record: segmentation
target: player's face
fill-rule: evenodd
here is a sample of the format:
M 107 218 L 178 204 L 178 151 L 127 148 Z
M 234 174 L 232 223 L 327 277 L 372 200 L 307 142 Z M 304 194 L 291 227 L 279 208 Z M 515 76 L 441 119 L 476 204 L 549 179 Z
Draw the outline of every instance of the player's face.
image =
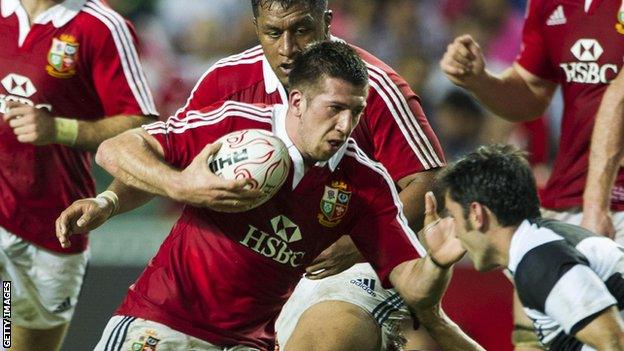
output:
M 329 11 L 324 14 L 317 14 L 302 2 L 285 8 L 278 3 L 270 4 L 270 6 L 259 6 L 259 12 L 256 21 L 256 31 L 258 38 L 268 62 L 282 84 L 288 89 L 288 76 L 291 70 L 294 59 L 308 44 L 328 39 L 329 35 L 329 24 L 331 20 L 331 12 Z
M 492 247 L 487 234 L 475 229 L 471 222 L 464 215 L 464 211 L 461 205 L 453 200 L 448 193 L 445 196 L 445 201 L 447 212 L 455 220 L 456 236 L 461 242 L 463 247 L 467 250 L 469 256 L 473 262 L 476 270 L 481 271 L 487 271 L 498 267 L 494 261 L 495 253 Z
M 359 87 L 340 79 L 334 78 L 326 78 L 319 86 L 307 89 L 303 92 L 293 91 L 290 96 L 300 95 L 300 100 L 294 102 L 296 111 L 298 115 L 296 135 L 297 145 L 307 164 L 313 164 L 318 161 L 325 161 L 332 157 L 345 142 L 358 122 L 361 115 L 366 105 L 366 99 L 369 87 Z

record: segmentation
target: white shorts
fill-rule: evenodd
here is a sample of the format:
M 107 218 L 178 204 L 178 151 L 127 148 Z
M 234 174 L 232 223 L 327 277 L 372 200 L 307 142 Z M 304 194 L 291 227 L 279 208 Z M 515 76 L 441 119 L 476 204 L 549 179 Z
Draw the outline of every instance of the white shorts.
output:
M 580 225 L 583 215 L 580 210 L 575 210 L 557 211 L 541 208 L 541 213 L 544 218 L 554 219 L 571 224 Z M 618 243 L 624 246 L 624 214 L 623 210 L 618 212 L 611 212 L 613 224 L 616 232 L 614 240 Z
M 95 347 L 94 351 L 177 351 L 185 350 L 202 351 L 258 351 L 258 349 L 245 346 L 221 347 L 172 329 L 165 325 L 153 321 L 127 316 L 116 315 L 111 318 L 108 323 L 99 342 Z
M 68 323 L 71 319 L 75 309 L 85 273 L 89 255 L 88 251 L 77 254 L 59 254 L 39 247 L 30 243 L 0 227 L 0 278 L 4 281 L 11 281 L 11 322 L 21 327 L 33 329 L 50 329 Z
M 336 275 L 319 280 L 301 279 L 290 298 L 284 306 L 276 322 L 275 328 L 279 345 L 285 345 L 293 331 L 300 317 L 309 307 L 324 301 L 344 301 L 358 306 L 369 313 L 382 329 L 382 351 L 391 343 L 399 342 L 398 321 L 411 318 L 410 314 L 397 292 L 391 289 L 387 290 L 382 288 L 380 280 L 371 266 L 366 263 L 360 263 Z

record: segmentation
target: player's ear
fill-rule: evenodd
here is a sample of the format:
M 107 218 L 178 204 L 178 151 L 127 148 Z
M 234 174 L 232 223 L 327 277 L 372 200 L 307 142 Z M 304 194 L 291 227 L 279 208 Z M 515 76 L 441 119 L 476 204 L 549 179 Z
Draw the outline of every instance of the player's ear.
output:
M 292 109 L 293 115 L 299 118 L 303 113 L 306 107 L 306 103 L 305 98 L 301 90 L 294 89 L 289 92 L 289 108 Z
M 333 11 L 328 9 L 324 14 L 324 19 L 325 29 L 324 27 L 325 35 L 328 39 L 330 34 L 329 35 L 332 20 L 333 20 Z
M 489 217 L 492 213 L 488 211 L 486 207 L 482 204 L 478 202 L 472 202 L 470 205 L 470 211 L 468 219 L 471 223 L 472 227 L 480 231 L 484 231 L 488 223 Z

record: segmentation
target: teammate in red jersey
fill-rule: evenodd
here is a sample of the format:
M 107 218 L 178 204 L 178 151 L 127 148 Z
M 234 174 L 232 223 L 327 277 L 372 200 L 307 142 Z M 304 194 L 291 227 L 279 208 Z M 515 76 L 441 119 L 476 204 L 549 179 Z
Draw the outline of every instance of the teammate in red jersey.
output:
M 458 37 L 449 47 L 441 62 L 442 69 L 452 82 L 470 90 L 495 113 L 510 121 L 521 121 L 530 120 L 540 115 L 549 104 L 557 85 L 563 89 L 564 108 L 559 149 L 552 174 L 544 190 L 541 200 L 544 216 L 582 225 L 601 234 L 610 236 L 621 242 L 624 238 L 624 171 L 619 173 L 612 193 L 610 207 L 613 212 L 613 223 L 609 216 L 608 207 L 591 203 L 590 196 L 583 200 L 584 187 L 587 179 L 589 149 L 594 117 L 608 83 L 620 72 L 624 50 L 624 34 L 616 26 L 622 2 L 618 0 L 591 0 L 566 2 L 555 0 L 533 0 L 529 2 L 523 34 L 522 51 L 515 63 L 506 71 L 497 77 L 486 70 L 482 54 L 477 43 L 469 36 Z M 524 339 L 522 330 L 517 330 L 515 335 Z M 585 189 L 586 194 L 598 189 Z M 519 347 L 527 344 L 520 341 Z M 613 232 L 609 227 L 616 227 Z
M 437 301 L 436 292 L 444 288 L 449 277 L 448 270 L 441 267 L 459 259 L 463 252 L 451 236 L 440 243 L 455 244 L 431 246 L 428 258 L 419 259 L 426 253 L 407 224 L 392 179 L 380 165 L 370 160 L 349 136 L 366 105 L 368 79 L 365 65 L 349 45 L 338 42 L 323 42 L 312 46 L 293 61 L 288 106 L 220 102 L 199 111 L 190 111 L 182 118 L 171 117 L 167 123 L 158 122 L 108 140 L 100 148 L 96 158 L 101 165 L 138 194 L 142 191 L 167 196 L 190 203 L 155 257 L 135 284 L 106 329 L 96 350 L 128 349 L 148 338 L 153 345 L 169 350 L 191 349 L 220 350 L 224 347 L 248 350 L 272 350 L 274 343 L 274 320 L 306 267 L 318 254 L 345 233 L 349 234 L 380 277 L 380 283 L 387 287 L 392 283 L 409 304 L 427 305 L 429 300 Z M 211 186 L 205 179 L 208 174 L 207 159 L 219 147 L 209 144 L 228 132 L 250 128 L 270 129 L 287 144 L 293 163 L 289 178 L 274 198 L 256 209 L 240 213 L 225 213 L 195 206 L 204 203 L 192 197 Z M 78 203 L 64 212 L 59 220 L 59 238 L 66 243 L 68 232 L 64 229 L 84 214 Z M 319 204 L 335 192 L 346 210 L 339 216 L 322 215 Z M 127 210 L 145 200 L 145 193 L 137 200 L 129 191 L 121 191 L 119 210 Z M 108 214 L 116 206 L 108 203 Z M 233 207 L 240 200 L 230 200 Z
M 102 141 L 130 128 L 152 121 L 148 116 L 157 114 L 138 60 L 133 30 L 120 16 L 100 1 L 0 0 L 0 38 L 4 46 L 0 53 L 0 111 L 4 120 L 0 123 L 0 240 L 0 274 L 4 280 L 12 281 L 12 350 L 56 350 L 60 345 L 76 305 L 87 261 L 87 235 L 79 235 L 70 249 L 61 248 L 54 235 L 54 222 L 63 209 L 77 199 L 94 195 L 94 182 L 91 176 L 91 154 Z

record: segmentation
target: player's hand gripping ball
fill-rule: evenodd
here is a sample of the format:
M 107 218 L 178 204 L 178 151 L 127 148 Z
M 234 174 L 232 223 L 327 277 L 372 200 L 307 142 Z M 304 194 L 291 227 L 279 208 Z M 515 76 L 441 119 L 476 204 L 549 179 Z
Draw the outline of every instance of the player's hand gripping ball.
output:
M 259 129 L 248 129 L 230 133 L 220 138 L 215 142 L 222 142 L 220 150 L 208 159 L 209 168 L 215 174 L 225 179 L 249 179 L 252 188 L 262 190 L 263 195 L 247 209 L 253 209 L 263 204 L 277 193 L 288 177 L 291 165 L 291 161 L 287 148 L 283 142 L 271 132 Z

